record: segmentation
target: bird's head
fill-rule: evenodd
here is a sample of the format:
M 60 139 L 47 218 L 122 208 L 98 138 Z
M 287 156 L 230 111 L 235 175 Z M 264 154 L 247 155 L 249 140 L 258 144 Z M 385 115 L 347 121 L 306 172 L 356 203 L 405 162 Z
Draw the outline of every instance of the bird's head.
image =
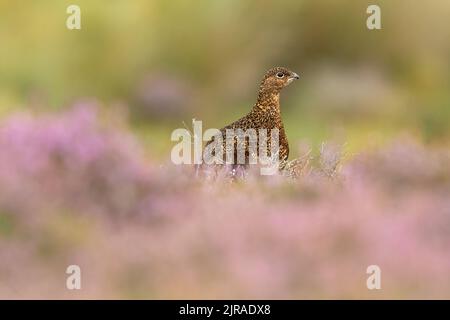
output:
M 275 91 L 279 92 L 282 89 L 287 86 L 295 80 L 299 79 L 299 75 L 294 72 L 282 67 L 277 67 L 271 69 L 267 71 L 261 83 L 261 89 L 265 91 Z

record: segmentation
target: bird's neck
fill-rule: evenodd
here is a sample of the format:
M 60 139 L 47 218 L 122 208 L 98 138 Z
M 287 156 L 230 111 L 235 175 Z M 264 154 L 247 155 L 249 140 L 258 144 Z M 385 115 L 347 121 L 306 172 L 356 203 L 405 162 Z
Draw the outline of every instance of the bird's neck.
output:
M 264 90 L 263 88 L 259 90 L 257 101 L 254 106 L 253 110 L 256 111 L 270 112 L 271 114 L 278 115 L 280 114 L 280 92 L 277 90 Z

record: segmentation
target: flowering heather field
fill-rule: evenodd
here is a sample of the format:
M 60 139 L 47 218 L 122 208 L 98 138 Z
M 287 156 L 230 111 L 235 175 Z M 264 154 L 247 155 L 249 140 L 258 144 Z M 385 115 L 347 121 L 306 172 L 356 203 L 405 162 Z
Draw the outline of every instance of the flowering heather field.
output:
M 277 176 L 262 176 L 252 171 L 213 169 L 198 177 L 193 168 L 158 163 L 126 128 L 105 125 L 94 106 L 81 105 L 58 115 L 15 114 L 5 119 L 0 126 L 0 298 L 294 298 L 450 298 L 450 171 L 448 150 L 425 147 L 409 139 L 399 139 L 378 150 L 344 157 L 339 148 L 324 145 L 319 155 L 314 157 L 307 153 L 289 168 Z M 72 264 L 80 265 L 82 272 L 82 290 L 67 291 L 65 269 Z M 377 264 L 382 269 L 382 289 L 369 291 L 366 286 L 366 267 Z

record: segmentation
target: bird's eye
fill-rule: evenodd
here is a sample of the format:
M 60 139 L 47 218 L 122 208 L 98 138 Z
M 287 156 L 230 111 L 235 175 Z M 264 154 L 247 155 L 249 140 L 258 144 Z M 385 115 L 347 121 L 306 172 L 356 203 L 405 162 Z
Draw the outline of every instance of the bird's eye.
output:
M 285 75 L 281 72 L 280 72 L 275 75 L 279 78 L 283 78 L 284 76 Z

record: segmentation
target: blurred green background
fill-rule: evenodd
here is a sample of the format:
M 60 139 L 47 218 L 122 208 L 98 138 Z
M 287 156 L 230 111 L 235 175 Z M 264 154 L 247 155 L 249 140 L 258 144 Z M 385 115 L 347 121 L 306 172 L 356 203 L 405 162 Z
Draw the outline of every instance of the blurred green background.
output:
M 205 128 L 220 127 L 248 112 L 255 100 L 260 79 L 266 70 L 274 66 L 285 66 L 302 75 L 300 80 L 282 93 L 282 111 L 288 136 L 292 144 L 305 139 L 314 144 L 327 140 L 346 142 L 352 151 L 379 144 L 405 132 L 428 144 L 447 144 L 450 140 L 450 1 L 434 0 L 420 3 L 406 0 L 375 1 L 293 0 L 289 1 L 185 0 L 164 1 L 160 0 L 59 1 L 49 0 L 22 1 L 0 0 L 0 119 L 20 110 L 52 112 L 69 107 L 79 99 L 94 98 L 107 110 L 119 110 L 126 118 L 133 130 L 157 158 L 166 159 L 173 144 L 170 140 L 171 130 L 190 124 L 192 118 L 203 120 Z M 71 3 L 81 6 L 82 30 L 68 30 L 65 25 L 68 15 L 65 10 Z M 378 4 L 381 8 L 382 30 L 368 30 L 366 26 L 368 4 Z

